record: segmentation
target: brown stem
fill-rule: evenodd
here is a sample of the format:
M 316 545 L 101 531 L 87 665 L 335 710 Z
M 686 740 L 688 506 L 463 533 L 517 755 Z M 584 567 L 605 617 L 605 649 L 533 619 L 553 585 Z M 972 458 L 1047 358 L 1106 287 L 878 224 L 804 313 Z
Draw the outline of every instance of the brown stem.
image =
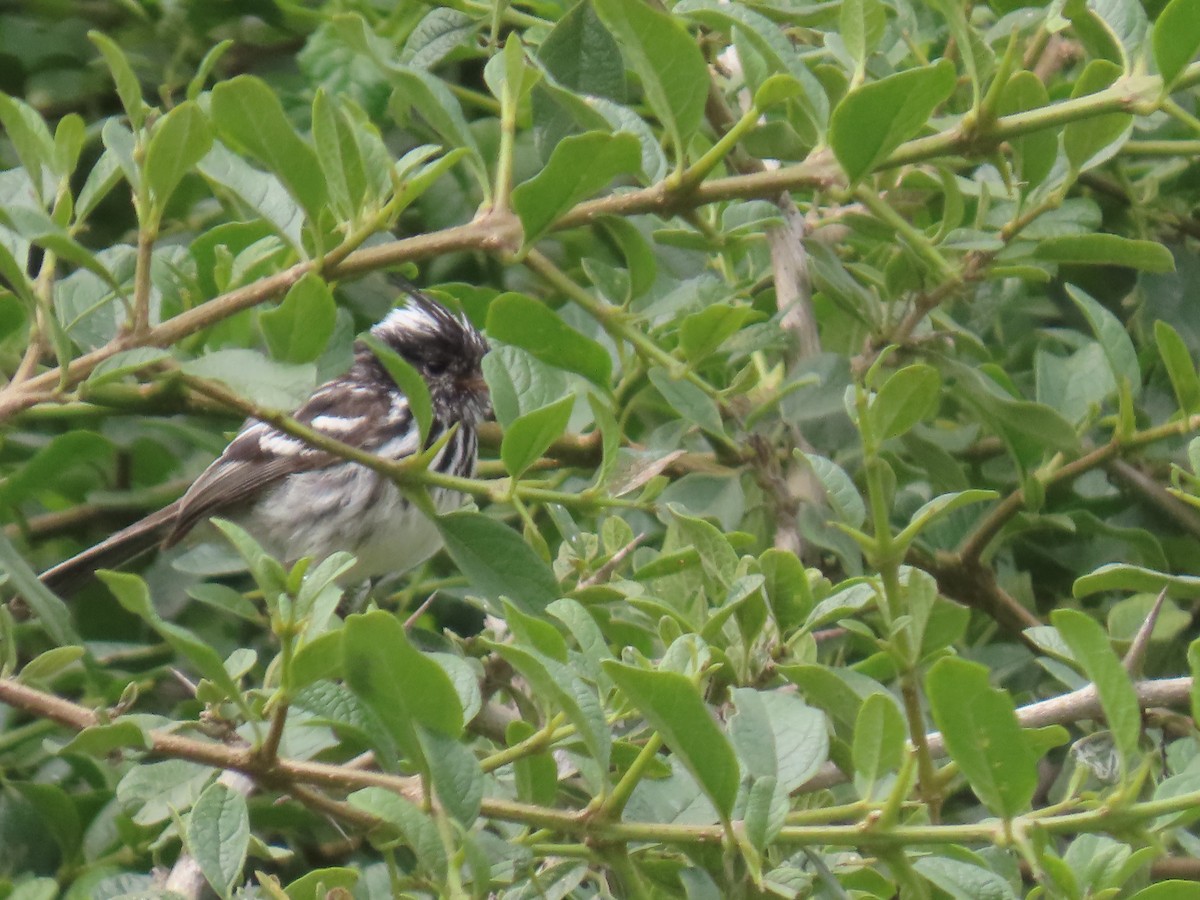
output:
M 978 561 L 988 546 L 995 538 L 1007 522 L 1021 510 L 1025 501 L 1023 490 L 1018 488 L 1006 497 L 993 509 L 979 526 L 963 542 L 957 554 L 965 565 L 970 565 Z M 1122 445 L 1114 440 L 1065 465 L 1043 478 L 1043 483 L 1047 487 L 1070 481 L 1086 472 L 1103 464 L 1120 452 Z
M 161 730 L 148 732 L 153 755 L 184 759 L 217 768 L 240 771 L 261 784 L 294 793 L 298 785 L 321 786 L 342 792 L 375 785 L 395 792 L 421 806 L 425 801 L 418 779 L 339 765 L 278 758 L 270 767 L 250 747 L 215 743 Z M 486 817 L 585 834 L 592 825 L 617 840 L 720 842 L 723 836 L 720 826 L 700 831 L 686 826 L 663 826 L 629 827 L 622 824 L 607 826 L 590 822 L 577 811 L 553 809 L 485 797 L 481 812 Z M 35 716 L 57 722 L 77 732 L 103 723 L 94 711 L 9 678 L 0 678 L 0 702 Z M 1023 728 L 1031 728 L 1101 718 L 1104 712 L 1095 688 L 1091 686 L 1017 709 L 1017 717 Z M 1181 677 L 1134 683 L 1140 707 L 1188 708 L 1191 702 L 1192 678 Z M 818 791 L 845 781 L 846 775 L 830 763 L 793 793 Z M 937 732 L 927 736 L 929 751 L 936 756 L 945 756 L 945 742 Z M 342 807 L 325 804 L 321 808 L 330 813 Z M 301 789 L 300 796 L 312 797 Z

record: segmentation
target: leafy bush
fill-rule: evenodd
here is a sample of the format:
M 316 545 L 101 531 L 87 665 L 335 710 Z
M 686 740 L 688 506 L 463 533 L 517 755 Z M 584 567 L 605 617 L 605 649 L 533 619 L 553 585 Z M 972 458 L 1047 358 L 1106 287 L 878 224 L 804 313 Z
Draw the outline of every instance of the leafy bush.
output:
M 0 547 L 10 603 L 0 611 L 0 868 L 6 897 L 109 897 L 166 891 L 273 897 L 485 896 L 1190 897 L 1200 785 L 1192 689 L 1200 470 L 1197 288 L 1200 1 L 1150 0 L 805 3 L 609 0 L 495 6 L 463 0 L 452 4 L 89 4 L 72 13 L 4 12 L 0 200 L 0 500 L 8 523 Z M 455 483 L 415 467 L 388 470 L 406 491 L 450 484 L 478 504 L 441 520 L 447 553 L 365 599 L 336 588 L 340 557 L 285 571 L 236 530 L 104 578 L 66 605 L 33 574 L 177 496 L 247 414 L 274 420 L 347 364 L 353 338 L 397 302 L 386 271 L 398 269 L 484 326 L 494 348 L 485 363 L 495 409 L 479 478 Z

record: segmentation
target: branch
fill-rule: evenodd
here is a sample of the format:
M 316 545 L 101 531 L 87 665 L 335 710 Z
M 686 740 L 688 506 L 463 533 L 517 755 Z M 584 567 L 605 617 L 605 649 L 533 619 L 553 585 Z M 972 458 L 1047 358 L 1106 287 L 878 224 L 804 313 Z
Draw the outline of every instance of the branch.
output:
M 56 368 L 0 390 L 0 422 L 44 400 L 47 393 L 79 383 L 102 362 L 120 352 L 142 346 L 168 346 L 227 317 L 277 296 L 312 271 L 329 279 L 346 278 L 405 262 L 468 249 L 509 255 L 520 247 L 520 224 L 510 214 L 496 214 L 436 232 L 359 250 L 330 266 L 309 260 L 220 296 L 141 333 L 126 334 L 71 361 L 64 372 Z M 604 215 L 666 214 L 729 199 L 774 198 L 783 192 L 844 186 L 844 175 L 830 152 L 824 149 L 796 166 L 708 181 L 690 190 L 673 192 L 662 182 L 640 190 L 616 194 L 577 204 L 554 224 L 555 230 L 589 224 Z M 1104 91 L 1000 118 L 989 125 L 986 132 L 966 133 L 959 127 L 907 142 L 876 167 L 876 172 L 940 156 L 991 151 L 1007 139 L 1111 112 L 1150 113 L 1158 108 L 1158 102 L 1142 99 L 1161 87 L 1160 78 L 1145 75 L 1136 83 L 1124 78 Z M 1193 63 L 1177 81 L 1176 90 L 1200 83 L 1200 63 Z
M 340 765 L 285 759 L 267 761 L 248 747 L 234 747 L 187 737 L 174 732 L 151 730 L 147 734 L 154 755 L 188 760 L 220 769 L 240 771 L 262 786 L 292 793 L 304 803 L 320 796 L 294 788 L 297 784 L 319 786 L 343 791 L 374 785 L 397 793 L 419 806 L 427 803 L 418 778 L 397 776 Z M 598 821 L 577 810 L 565 810 L 491 798 L 482 799 L 481 816 L 597 839 L 618 842 L 644 841 L 678 844 L 720 844 L 726 835 L 723 825 L 699 826 Z M 865 847 L 885 847 L 905 844 L 956 842 L 984 843 L 1000 841 L 1005 835 L 1003 823 L 992 820 L 977 825 L 899 826 L 873 832 L 859 824 L 822 826 L 785 826 L 778 838 L 789 845 L 832 844 Z M 1037 825 L 1053 834 L 1103 830 L 1111 817 L 1127 824 L 1194 807 L 1200 800 L 1195 792 L 1156 801 L 1149 801 L 1118 809 L 1102 806 L 1094 810 L 1038 818 Z M 79 731 L 102 723 L 94 711 L 6 677 L 0 680 L 0 702 Z M 1103 710 L 1093 685 L 1071 693 L 1023 707 L 1016 712 L 1022 727 L 1031 728 L 1102 717 Z M 1140 708 L 1188 706 L 1193 679 L 1185 677 L 1135 683 Z M 795 792 L 812 792 L 844 782 L 847 776 L 830 763 Z M 945 746 L 940 733 L 927 735 L 928 750 L 936 756 L 945 756 Z M 350 814 L 343 804 L 322 797 L 321 810 L 332 815 Z M 356 810 L 352 819 L 359 827 L 369 827 L 376 822 Z
M 1066 725 L 1081 721 L 1103 719 L 1103 709 L 1095 685 L 1090 685 L 1070 693 L 1027 705 L 1016 710 L 1018 720 L 1022 728 L 1033 729 L 1055 724 Z M 1188 708 L 1191 702 L 1192 680 L 1189 676 L 1165 679 L 1134 682 L 1140 708 L 1144 710 L 1155 707 Z M 814 777 L 792 793 L 807 793 L 828 788 L 849 780 L 847 775 L 831 763 L 826 763 Z M 944 739 L 938 731 L 927 735 L 928 749 L 934 755 L 943 759 L 947 754 Z
M 467 224 L 355 252 L 337 265 L 323 271 L 317 261 L 306 261 L 215 298 L 143 332 L 123 334 L 104 346 L 77 357 L 68 364 L 65 372 L 54 368 L 16 384 L 11 383 L 0 390 L 0 422 L 45 400 L 50 392 L 78 384 L 101 363 L 120 352 L 146 346 L 167 347 L 236 313 L 253 307 L 285 292 L 311 271 L 330 279 L 355 275 L 403 262 L 460 250 L 497 248 L 505 245 L 505 235 L 492 220 L 485 218 Z
M 1184 436 L 1200 429 L 1200 415 L 1192 415 L 1138 432 L 1122 440 L 1115 437 L 1106 444 L 1052 471 L 1037 473 L 1038 480 L 1047 488 L 1071 481 L 1088 471 L 1104 464 L 1128 450 L 1136 449 L 1168 438 Z M 1024 492 L 1019 487 L 997 504 L 979 526 L 960 545 L 958 555 L 964 565 L 979 560 L 983 552 L 999 533 L 1005 524 L 1024 507 Z

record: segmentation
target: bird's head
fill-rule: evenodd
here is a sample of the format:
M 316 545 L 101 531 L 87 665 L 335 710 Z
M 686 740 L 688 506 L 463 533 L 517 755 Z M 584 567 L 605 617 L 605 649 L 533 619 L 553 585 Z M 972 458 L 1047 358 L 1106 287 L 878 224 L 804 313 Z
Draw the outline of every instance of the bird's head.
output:
M 444 417 L 476 422 L 492 414 L 489 396 L 480 365 L 489 348 L 485 338 L 463 314 L 457 316 L 426 295 L 413 291 L 404 306 L 395 309 L 372 329 L 372 334 L 384 342 L 418 371 L 428 385 L 435 412 Z

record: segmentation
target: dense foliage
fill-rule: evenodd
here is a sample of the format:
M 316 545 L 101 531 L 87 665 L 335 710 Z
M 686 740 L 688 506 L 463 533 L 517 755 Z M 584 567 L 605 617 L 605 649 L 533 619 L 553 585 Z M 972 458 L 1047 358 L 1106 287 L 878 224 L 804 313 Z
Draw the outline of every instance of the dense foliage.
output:
M 1200 761 L 1190 669 L 1200 666 L 1192 604 L 1200 586 L 1200 394 L 1199 237 L 1200 0 L 735 0 L 540 0 L 536 3 L 222 2 L 0 5 L 0 516 L 0 570 L 0 896 L 393 896 L 1193 897 L 1199 875 Z M 160 554 L 63 602 L 34 573 L 179 495 L 248 414 L 306 436 L 283 412 L 348 363 L 352 340 L 398 301 L 395 269 L 484 326 L 493 348 L 485 363 L 496 415 L 476 480 L 371 460 L 414 497 L 432 486 L 460 488 L 475 504 L 440 521 L 447 549 L 420 570 L 344 597 L 334 581 L 344 557 L 283 568 L 235 528 Z

